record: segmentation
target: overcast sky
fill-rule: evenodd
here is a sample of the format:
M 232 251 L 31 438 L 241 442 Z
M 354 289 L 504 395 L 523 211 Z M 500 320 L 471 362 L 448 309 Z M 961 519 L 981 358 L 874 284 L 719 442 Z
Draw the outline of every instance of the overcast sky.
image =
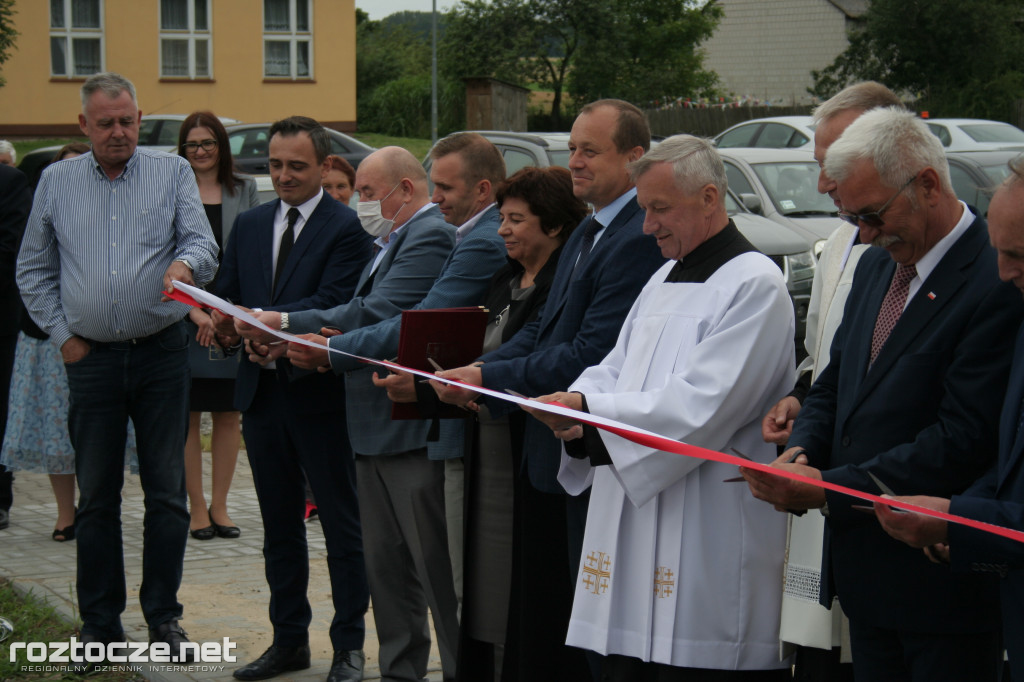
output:
M 434 8 L 432 0 L 356 0 L 356 7 L 366 11 L 372 20 L 379 20 L 393 13 L 401 11 L 430 11 Z M 449 8 L 454 4 L 454 0 L 437 0 L 437 8 L 439 12 Z

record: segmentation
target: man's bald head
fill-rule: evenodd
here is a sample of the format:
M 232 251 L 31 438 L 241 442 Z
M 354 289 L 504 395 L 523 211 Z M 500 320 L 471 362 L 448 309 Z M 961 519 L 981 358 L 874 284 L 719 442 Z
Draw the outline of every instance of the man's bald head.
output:
M 410 152 L 401 147 L 389 146 L 376 151 L 364 159 L 357 168 L 355 189 L 359 194 L 359 202 L 381 201 L 381 215 L 388 220 L 394 220 L 393 229 L 397 229 L 407 221 L 429 201 L 427 178 L 423 167 Z
M 401 147 L 393 146 L 388 146 L 375 151 L 360 163 L 360 168 L 367 164 L 381 174 L 384 179 L 391 180 L 393 184 L 405 178 L 415 183 L 422 183 L 425 190 L 427 179 L 426 173 L 419 161 L 407 150 Z

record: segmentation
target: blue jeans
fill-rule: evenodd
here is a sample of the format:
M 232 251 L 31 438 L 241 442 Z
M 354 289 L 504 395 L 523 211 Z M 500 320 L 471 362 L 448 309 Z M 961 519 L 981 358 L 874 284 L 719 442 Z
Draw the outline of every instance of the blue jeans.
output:
M 126 595 L 120 513 L 121 491 L 123 486 L 127 420 L 131 417 L 136 431 L 140 477 L 145 500 L 142 579 L 139 601 L 150 628 L 180 617 L 183 609 L 177 598 L 189 525 L 184 478 L 184 445 L 188 423 L 188 336 L 184 323 L 178 322 L 138 343 L 92 343 L 91 352 L 79 361 L 66 366 L 70 389 L 69 434 L 76 453 L 76 473 L 80 490 L 79 507 L 76 515 L 78 600 L 85 633 L 108 638 L 119 638 L 124 634 L 119 618 L 126 605 Z

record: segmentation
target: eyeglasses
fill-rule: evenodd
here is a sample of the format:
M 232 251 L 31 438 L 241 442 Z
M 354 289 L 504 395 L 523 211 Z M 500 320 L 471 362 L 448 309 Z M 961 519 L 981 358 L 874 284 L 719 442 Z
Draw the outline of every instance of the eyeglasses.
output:
M 875 211 L 863 214 L 856 214 L 840 210 L 838 213 L 839 218 L 857 227 L 862 223 L 871 228 L 880 228 L 885 224 L 882 216 L 888 209 L 896 198 L 908 187 L 916 180 L 919 174 L 915 174 L 879 209 Z
M 200 142 L 187 142 L 182 145 L 182 148 L 186 154 L 194 155 L 200 147 L 205 152 L 211 152 L 218 147 L 218 142 L 214 139 L 207 139 Z

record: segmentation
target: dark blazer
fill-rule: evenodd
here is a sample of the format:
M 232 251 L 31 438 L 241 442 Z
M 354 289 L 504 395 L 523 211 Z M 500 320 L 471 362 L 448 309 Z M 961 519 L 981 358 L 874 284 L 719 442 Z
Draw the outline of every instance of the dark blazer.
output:
M 5 320 L 0 335 L 17 335 L 22 306 L 15 280 L 15 269 L 18 252 L 32 203 L 32 193 L 27 179 L 22 172 L 10 166 L 0 165 L 0 319 Z
M 524 271 L 523 266 L 517 261 L 511 259 L 493 276 L 484 305 L 489 310 L 489 323 L 494 323 L 507 304 L 509 318 L 502 332 L 502 342 L 506 342 L 526 324 L 537 318 L 541 308 L 547 299 L 557 270 L 559 260 L 565 246 L 559 246 L 550 256 L 548 260 L 537 274 L 534 281 L 534 292 L 524 301 L 510 301 L 510 287 L 513 282 L 518 282 Z
M 222 224 L 223 228 L 222 243 L 227 244 L 237 216 L 243 212 L 260 204 L 256 183 L 253 177 L 246 175 L 238 175 L 234 194 L 230 194 L 226 186 L 222 186 Z
M 494 205 L 484 211 L 473 227 L 451 251 L 441 268 L 441 272 L 424 297 L 412 308 L 429 309 L 478 305 L 484 298 L 489 281 L 504 261 L 506 251 L 503 240 L 497 233 L 500 222 L 499 212 Z M 391 358 L 397 354 L 400 339 L 401 315 L 397 314 L 389 319 L 330 339 L 330 347 L 360 356 L 375 358 Z M 426 442 L 429 459 L 444 459 L 462 456 L 463 425 L 461 420 L 443 420 L 438 440 Z M 336 372 L 362 368 L 361 363 L 334 354 L 331 359 L 332 366 Z M 424 447 L 421 442 L 411 447 Z
M 996 465 L 961 496 L 953 497 L 950 509 L 951 513 L 1024 532 L 1024 431 L 1018 428 L 1024 399 L 1024 325 L 1018 333 L 1014 358 L 999 428 L 999 456 Z M 949 533 L 953 569 L 977 572 L 994 572 L 1001 576 L 1000 584 L 1003 624 L 1003 641 L 1009 654 L 1011 666 L 1019 671 L 1024 664 L 1024 544 L 957 524 L 949 524 Z
M 804 447 L 826 481 L 861 490 L 878 492 L 867 473 L 871 471 L 898 494 L 919 494 L 946 497 L 961 493 L 993 464 L 997 447 L 997 419 L 1010 365 L 1012 340 L 1024 312 L 1019 291 L 998 279 L 995 253 L 989 245 L 985 221 L 979 217 L 948 251 L 908 305 L 870 370 L 868 360 L 875 321 L 896 266 L 885 250 L 873 248 L 865 252 L 858 265 L 842 323 L 834 337 L 830 363 L 811 388 L 796 421 L 789 445 Z M 996 627 L 998 615 L 992 580 L 960 574 L 928 561 L 922 552 L 888 536 L 874 518 L 850 508 L 855 499 L 826 490 L 829 514 L 825 537 L 824 573 L 835 581 L 823 586 L 823 602 L 830 603 L 833 587 L 849 617 L 873 626 L 924 633 L 985 632 Z
M 345 333 L 392 318 L 419 303 L 432 287 L 455 242 L 455 229 L 446 223 L 436 206 L 432 206 L 404 225 L 392 240 L 376 271 L 371 274 L 372 259 L 363 269 L 353 300 L 329 310 L 314 310 L 296 313 L 289 322 L 296 332 L 316 332 L 323 326 L 336 327 Z M 391 420 L 391 404 L 385 391 L 373 385 L 372 374 L 381 372 L 379 366 L 363 366 L 345 372 L 348 429 L 353 449 L 359 455 L 393 454 L 424 447 L 428 425 L 418 420 Z
M 538 319 L 528 324 L 497 350 L 482 357 L 482 380 L 485 387 L 497 390 L 510 388 L 528 396 L 539 396 L 566 389 L 586 367 L 599 363 L 614 345 L 624 318 L 647 280 L 665 261 L 654 239 L 642 233 L 644 214 L 633 197 L 607 227 L 575 279 L 571 278 L 580 251 L 585 229 L 576 228 L 564 247 L 548 298 Z M 531 419 L 527 422 L 524 440 L 525 461 L 531 483 L 541 492 L 564 493 L 556 480 L 562 445 L 540 421 Z M 493 415 L 508 412 L 511 404 L 487 401 Z
M 361 227 L 354 211 L 336 201 L 325 193 L 301 231 L 289 255 L 280 281 L 273 291 L 273 222 L 280 200 L 274 200 L 240 214 L 235 221 L 216 283 L 217 294 L 245 307 L 284 311 L 331 308 L 350 299 L 355 289 L 360 273 L 371 255 L 371 238 Z M 276 365 L 288 372 L 293 380 L 306 382 L 310 408 L 320 412 L 338 407 L 320 403 L 323 398 L 337 397 L 339 384 L 331 375 L 298 371 L 283 357 Z M 244 411 L 250 406 L 258 384 L 260 366 L 243 357 L 236 381 L 235 408 Z
M 504 266 L 494 274 L 483 305 L 488 310 L 488 324 L 494 323 L 503 311 L 509 318 L 502 331 L 502 343 L 506 342 L 526 324 L 537 318 L 549 294 L 560 256 L 564 248 L 563 244 L 555 250 L 535 277 L 533 293 L 525 301 L 510 301 L 511 283 L 519 281 L 524 269 L 518 262 L 509 258 Z M 436 419 L 443 404 L 432 387 L 427 383 L 416 382 L 415 386 L 417 397 L 417 407 L 424 419 Z M 466 431 L 467 452 L 472 449 L 476 433 L 471 429 Z M 515 421 L 526 414 L 521 411 L 512 411 L 509 416 Z M 520 437 L 518 446 L 522 445 Z M 512 431 L 517 436 L 516 429 Z M 514 446 L 513 451 L 518 453 Z

